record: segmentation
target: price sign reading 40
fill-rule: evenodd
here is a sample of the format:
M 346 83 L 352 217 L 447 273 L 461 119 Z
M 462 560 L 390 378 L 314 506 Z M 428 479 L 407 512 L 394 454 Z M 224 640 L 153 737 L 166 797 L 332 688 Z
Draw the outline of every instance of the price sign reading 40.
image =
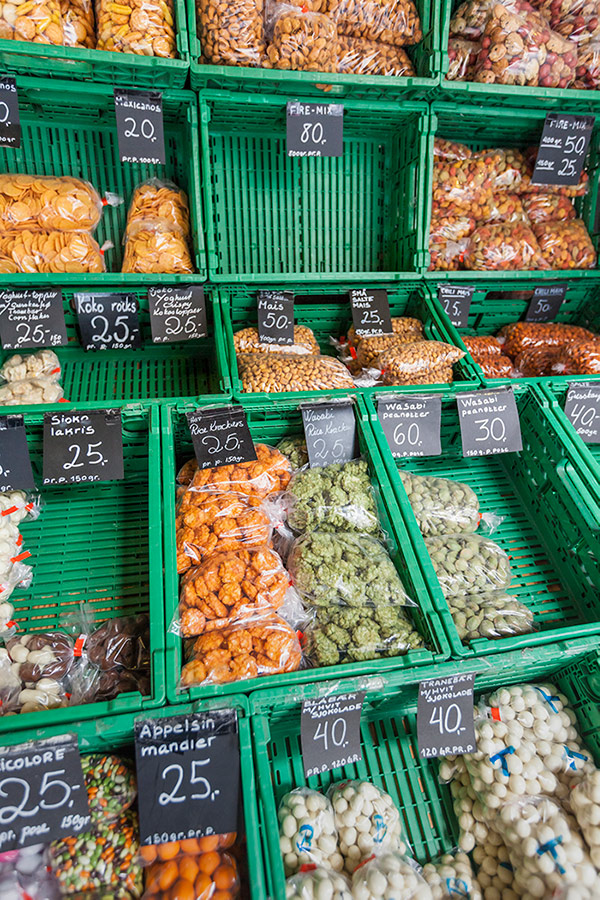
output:
M 256 453 L 245 413 L 241 406 L 230 406 L 221 408 L 198 409 L 186 415 L 198 466 L 202 469 L 252 461 L 257 459 Z
M 86 412 L 44 413 L 43 446 L 43 485 L 74 484 L 124 479 L 124 470 L 121 414 L 119 410 L 99 410 Z
M 236 831 L 240 773 L 240 756 L 237 715 L 234 710 L 225 709 L 158 719 L 139 720 L 135 724 L 135 738 L 141 844 L 153 844 L 197 838 L 212 834 L 222 834 Z
M 522 442 L 519 415 L 513 390 L 508 388 L 495 391 L 486 391 L 470 392 L 457 395 L 457 403 L 461 432 L 463 457 L 481 456 L 511 452 L 519 452 L 522 448 Z
M 424 758 L 474 752 L 476 745 L 473 708 L 473 692 L 475 672 L 422 681 L 419 685 L 417 716 L 417 731 L 419 755 Z
M 347 695 L 327 696 L 312 700 L 303 701 L 301 717 L 301 741 L 304 771 L 307 778 L 332 769 L 355 763 L 363 759 L 360 738 L 360 719 L 365 692 L 356 692 Z
M 121 162 L 148 164 L 166 164 L 164 133 L 162 95 L 159 91 L 147 91 L 115 88 L 114 93 L 115 110 L 120 158 Z
M 378 417 L 393 456 L 397 458 L 441 455 L 441 397 L 432 395 L 401 398 L 388 396 L 378 398 Z
M 286 114 L 286 133 L 287 155 L 294 157 L 325 157 L 323 156 L 336 157 L 343 155 L 343 122 L 344 106 L 339 104 L 307 103 L 295 101 L 287 103 Z
M 572 384 L 568 390 L 564 411 L 566 416 L 571 422 L 582 439 L 586 443 L 600 443 L 600 384 L 588 383 Z

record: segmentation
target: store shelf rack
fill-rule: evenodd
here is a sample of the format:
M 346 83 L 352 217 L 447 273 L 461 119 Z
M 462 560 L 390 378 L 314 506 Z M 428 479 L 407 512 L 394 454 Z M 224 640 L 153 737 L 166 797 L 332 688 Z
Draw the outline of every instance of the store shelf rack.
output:
M 145 698 L 138 692 L 123 694 L 112 700 L 24 714 L 18 716 L 18 730 L 29 729 L 46 722 L 61 727 L 85 720 L 94 729 L 96 721 L 117 713 L 136 713 L 165 703 L 164 646 L 165 642 L 160 477 L 160 435 L 159 408 L 154 405 L 122 407 L 122 428 L 125 476 L 123 480 L 43 487 L 42 508 L 38 519 L 23 521 L 20 528 L 33 570 L 32 585 L 26 589 L 18 587 L 10 597 L 18 632 L 60 630 L 69 627 L 68 617 L 78 617 L 82 603 L 97 623 L 110 618 L 147 613 L 150 618 L 151 695 Z M 34 476 L 38 489 L 42 486 L 43 415 L 42 411 L 25 413 L 24 420 Z M 17 729 L 14 716 L 0 717 L 0 740 Z
M 378 102 L 377 127 L 373 128 L 373 103 L 350 99 L 344 103 L 344 155 L 336 158 L 291 158 L 286 155 L 286 97 L 272 94 L 244 94 L 209 90 L 199 93 L 203 183 L 209 274 L 211 282 L 265 282 L 287 278 L 318 280 L 397 280 L 401 273 L 415 272 L 425 262 L 423 243 L 426 202 L 428 130 L 427 105 L 420 103 Z
M 194 455 L 185 414 L 195 409 L 197 404 L 189 402 L 164 404 L 162 412 L 163 504 L 166 593 L 168 699 L 172 704 L 215 694 L 223 696 L 232 691 L 247 692 L 258 687 L 296 685 L 306 681 L 321 681 L 350 674 L 366 674 L 377 671 L 426 665 L 449 657 L 449 648 L 444 630 L 433 608 L 393 496 L 387 474 L 382 464 L 363 409 L 355 404 L 358 440 L 362 457 L 368 460 L 382 527 L 389 537 L 388 548 L 409 595 L 420 607 L 410 611 L 416 625 L 427 641 L 428 649 L 411 650 L 404 656 L 319 668 L 310 668 L 295 672 L 221 685 L 209 685 L 178 691 L 182 661 L 182 640 L 169 627 L 171 620 L 178 617 L 178 582 L 175 547 L 175 506 L 176 474 L 180 465 Z M 285 437 L 302 434 L 302 420 L 298 402 L 280 401 L 263 405 L 244 404 L 253 440 L 274 446 Z
M 364 397 L 372 427 L 400 509 L 436 609 L 444 622 L 454 658 L 471 658 L 578 637 L 586 637 L 596 643 L 600 634 L 599 573 L 596 561 L 600 552 L 600 504 L 592 491 L 589 476 L 571 442 L 566 441 L 532 387 L 516 385 L 514 391 L 521 424 L 523 451 L 515 453 L 463 458 L 456 396 L 449 393 L 442 398 L 442 455 L 435 457 L 394 459 L 376 414 L 377 390 L 372 388 Z M 535 613 L 536 633 L 495 639 L 481 638 L 464 647 L 460 640 L 398 472 L 401 467 L 418 474 L 445 477 L 468 484 L 479 497 L 481 513 L 492 513 L 503 518 L 490 536 L 510 557 L 513 575 L 512 585 L 507 589 Z
M 258 790 L 258 805 L 265 860 L 268 893 L 275 898 L 285 896 L 284 872 L 279 845 L 278 805 L 286 791 L 303 786 L 326 792 L 330 785 L 348 779 L 367 779 L 390 794 L 400 812 L 402 830 L 416 860 L 422 864 L 457 846 L 458 826 L 448 785 L 439 784 L 437 759 L 420 759 L 417 742 L 416 725 L 418 681 L 430 678 L 440 678 L 467 671 L 476 673 L 475 694 L 517 682 L 551 681 L 568 699 L 576 714 L 580 734 L 596 762 L 600 764 L 600 658 L 597 650 L 587 653 L 585 645 L 574 641 L 468 661 L 468 665 L 451 662 L 426 667 L 416 672 L 395 672 L 368 679 L 349 678 L 335 683 L 307 685 L 293 691 L 285 688 L 254 692 L 250 698 Z M 359 690 L 367 690 L 360 721 L 362 761 L 306 779 L 303 770 L 300 731 L 301 701 L 331 694 L 346 694 Z
M 122 242 L 129 203 L 136 184 L 151 177 L 170 180 L 186 191 L 189 199 L 194 260 L 197 276 L 167 276 L 169 282 L 203 281 L 206 276 L 199 173 L 198 115 L 195 95 L 191 92 L 174 90 L 163 92 L 166 165 L 121 163 L 118 148 L 113 89 L 110 85 L 80 83 L 75 86 L 40 78 L 17 77 L 22 139 L 21 149 L 0 147 L 0 167 L 1 171 L 45 175 L 71 175 L 91 182 L 101 196 L 110 191 L 124 198 L 124 203 L 117 207 L 106 206 L 94 237 L 101 246 L 108 239 L 114 246 L 104 256 L 108 273 L 120 273 L 123 249 Z M 55 284 L 100 285 L 109 280 L 108 275 L 36 274 L 26 276 L 30 284 Z M 122 283 L 156 283 L 156 275 L 118 275 Z M 14 286 L 15 275 L 0 275 L 0 286 Z

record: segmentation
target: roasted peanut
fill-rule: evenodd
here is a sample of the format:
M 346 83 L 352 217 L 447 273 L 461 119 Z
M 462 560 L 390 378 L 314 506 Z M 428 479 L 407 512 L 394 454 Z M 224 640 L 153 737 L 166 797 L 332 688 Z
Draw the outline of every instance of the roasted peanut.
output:
M 338 360 L 332 357 L 312 355 L 272 355 L 271 354 L 238 354 L 238 368 L 244 391 L 274 393 L 286 391 L 313 390 L 354 389 L 354 383 L 346 367 Z

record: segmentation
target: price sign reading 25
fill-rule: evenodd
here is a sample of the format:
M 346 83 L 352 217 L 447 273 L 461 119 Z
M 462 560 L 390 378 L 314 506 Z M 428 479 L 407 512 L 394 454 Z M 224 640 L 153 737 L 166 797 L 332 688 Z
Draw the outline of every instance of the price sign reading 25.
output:
M 43 447 L 43 485 L 63 485 L 123 479 L 124 471 L 121 412 L 117 410 L 98 410 L 82 413 L 75 412 L 55 413 L 45 413 L 44 418 Z
M 256 460 L 257 456 L 245 413 L 241 406 L 229 406 L 217 408 L 198 409 L 186 414 L 198 466 L 202 469 Z

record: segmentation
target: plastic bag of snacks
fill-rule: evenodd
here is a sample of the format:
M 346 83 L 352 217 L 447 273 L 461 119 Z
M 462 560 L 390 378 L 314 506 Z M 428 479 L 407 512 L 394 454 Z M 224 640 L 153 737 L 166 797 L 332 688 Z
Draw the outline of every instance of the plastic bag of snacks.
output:
M 258 329 L 254 327 L 247 327 L 235 333 L 233 337 L 235 353 L 279 353 L 300 355 L 305 354 L 319 354 L 320 350 L 319 345 L 312 330 L 308 326 L 294 325 L 294 343 L 282 345 L 261 343 L 259 339 Z
M 61 14 L 63 23 L 64 45 L 90 49 L 95 48 L 96 44 L 94 9 L 91 0 L 61 0 Z
M 444 202 L 450 201 L 463 205 L 468 212 L 478 220 L 484 218 L 480 207 L 491 200 L 491 195 L 497 187 L 498 175 L 504 165 L 505 156 L 502 150 L 494 149 L 474 152 L 465 146 L 436 139 L 434 144 L 433 201 Z
M 372 856 L 355 870 L 352 879 L 352 895 L 355 900 L 380 900 L 385 897 L 399 897 L 403 900 L 433 900 L 431 890 L 419 872 L 419 867 L 398 851 L 388 851 L 378 855 Z
M 277 449 L 288 459 L 291 466 L 294 471 L 305 467 L 309 461 L 305 438 L 303 437 L 291 437 L 282 439 L 277 446 Z
M 422 39 L 421 23 L 413 0 L 329 0 L 329 13 L 336 23 L 339 33 L 400 46 L 419 43 Z
M 325 897 L 329 900 L 353 900 L 349 882 L 345 876 L 328 867 L 308 865 L 302 867 L 298 873 L 287 879 L 285 900 L 315 900 L 315 898 Z
M 362 368 L 368 368 L 376 365 L 379 357 L 384 351 L 401 344 L 412 343 L 421 340 L 420 336 L 415 334 L 391 334 L 386 335 L 367 337 L 363 338 L 358 346 L 356 357 L 357 364 Z
M 500 2 L 495 4 L 486 23 L 482 47 L 477 60 L 475 80 L 480 82 L 567 88 L 574 82 L 576 74 L 577 46 L 550 29 L 546 19 L 534 10 L 526 0 L 510 0 L 509 4 Z
M 21 521 L 29 517 L 34 520 L 39 516 L 41 499 L 39 495 L 26 493 L 22 491 L 7 491 L 0 494 L 0 523 L 7 520 L 14 525 L 19 525 Z
M 536 236 L 529 226 L 520 222 L 509 224 L 484 225 L 477 228 L 470 238 L 464 257 L 464 267 L 473 270 L 521 270 L 548 269 L 550 266 L 540 249 Z
M 33 273 L 100 273 L 105 272 L 104 251 L 88 233 L 84 232 L 63 233 L 55 231 L 20 231 L 0 234 L 0 274 Z
M 415 73 L 411 60 L 401 47 L 342 34 L 338 38 L 338 49 L 337 72 L 361 75 L 379 75 L 401 77 L 413 77 Z
M 302 660 L 302 653 L 297 635 L 293 628 L 279 616 L 275 614 L 241 622 L 222 630 L 206 633 L 186 643 L 186 662 L 182 669 L 181 680 L 182 689 L 195 685 L 228 683 L 234 681 L 254 678 L 263 675 L 271 675 L 299 670 Z
M 458 6 L 450 21 L 450 35 L 467 39 L 473 41 L 478 41 L 483 37 L 484 29 L 493 8 L 498 0 L 467 0 Z
M 501 151 L 502 156 L 496 160 L 494 177 L 492 186 L 495 193 L 499 193 L 520 191 L 520 187 L 522 183 L 523 177 L 528 171 L 528 166 L 526 157 L 521 150 L 514 148 L 507 148 Z
M 277 553 L 267 547 L 261 547 L 256 549 L 231 551 L 211 554 L 201 565 L 192 567 L 181 580 L 179 608 L 181 634 L 187 637 L 225 627 L 262 610 L 277 610 L 283 604 L 289 584 L 289 577 Z
M 528 218 L 533 225 L 537 225 L 547 222 L 567 221 L 575 218 L 576 210 L 569 198 L 559 194 L 545 193 L 537 194 L 524 194 L 521 199 Z
M 499 194 L 495 193 L 492 199 L 488 219 L 488 223 L 496 224 L 522 222 L 529 225 L 529 220 L 526 214 L 520 197 L 516 194 L 511 194 L 507 193 Z
M 343 869 L 343 859 L 338 850 L 338 836 L 331 801 L 322 794 L 307 787 L 299 787 L 283 795 L 278 808 L 279 834 L 280 847 L 286 876 L 297 872 L 306 864 L 325 865 L 337 872 Z
M 354 871 L 359 863 L 371 856 L 373 852 L 391 851 L 406 852 L 406 846 L 402 840 L 402 830 L 399 812 L 389 794 L 381 790 L 374 784 L 365 780 L 349 780 L 332 785 L 328 792 L 334 814 L 334 824 L 339 836 L 339 850 L 344 860 L 344 868 L 350 873 Z
M 0 38 L 56 45 L 63 45 L 63 26 L 59 0 L 32 0 L 30 2 L 16 6 L 6 3 L 2 5 L 2 17 L 0 21 Z
M 573 813 L 588 845 L 592 861 L 597 868 L 600 864 L 600 770 L 596 769 L 574 783 L 570 798 L 570 802 Z
M 551 27 L 569 40 L 584 46 L 579 46 L 580 54 L 588 42 L 600 36 L 600 0 L 535 0 L 535 7 L 549 19 Z
M 333 21 L 326 15 L 287 3 L 275 3 L 268 15 L 268 26 L 271 36 L 263 63 L 265 68 L 330 72 L 337 71 L 338 48 L 336 27 Z
M 442 217 L 432 216 L 429 237 L 430 269 L 455 270 L 460 267 L 463 254 L 468 242 L 466 240 L 476 228 L 476 220 L 468 214 L 455 214 Z
M 425 538 L 425 544 L 430 556 L 444 596 L 448 598 L 458 595 L 497 589 L 507 589 L 512 577 L 508 556 L 497 544 L 489 539 L 476 534 L 465 533 L 448 536 L 433 536 Z
M 182 466 L 177 475 L 178 484 L 187 486 L 195 492 L 232 492 L 245 495 L 250 502 L 259 502 L 272 493 L 283 491 L 290 481 L 292 470 L 289 460 L 278 450 L 265 444 L 259 443 L 253 445 L 257 456 L 257 460 L 204 469 L 199 469 L 195 459 L 190 460 Z
M 435 861 L 428 863 L 423 867 L 422 874 L 432 892 L 433 900 L 454 900 L 458 897 L 462 897 L 468 900 L 483 900 L 469 856 L 465 852 L 458 851 L 445 854 Z
M 462 335 L 461 338 L 466 348 L 474 357 L 489 356 L 494 356 L 499 357 L 502 353 L 502 344 L 493 335 L 482 335 L 478 336 Z
M 59 359 L 52 350 L 44 349 L 25 355 L 15 354 L 9 357 L 0 368 L 0 380 L 7 382 L 21 381 L 35 377 L 44 377 L 50 380 L 58 381 L 61 375 L 61 367 Z
M 468 238 L 463 238 L 458 241 L 449 241 L 445 243 L 437 244 L 429 243 L 430 263 L 429 270 L 457 271 L 462 268 L 462 263 L 465 251 L 468 245 Z
M 515 367 L 521 377 L 545 377 L 556 373 L 555 366 L 563 360 L 563 347 L 544 344 L 540 346 L 527 348 L 515 357 Z
M 174 27 L 174 10 L 172 0 L 123 0 L 118 4 L 108 0 L 96 0 L 97 49 L 133 53 L 139 55 L 167 58 L 176 56 L 176 41 Z
M 501 589 L 477 593 L 448 597 L 448 605 L 462 643 L 467 644 L 474 640 L 489 638 L 497 639 L 509 636 L 532 633 L 535 629 L 534 622 L 534 614 L 515 596 L 508 594 Z
M 330 531 L 365 532 L 378 535 L 380 529 L 372 486 L 366 460 L 355 459 L 346 463 L 308 468 L 296 474 L 290 483 L 285 500 L 288 523 L 297 532 Z
M 487 378 L 502 378 L 507 377 L 511 378 L 518 377 L 518 373 L 509 357 L 502 355 L 500 356 L 484 356 L 476 358 L 475 361 Z
M 46 404 L 59 402 L 63 398 L 64 394 L 62 387 L 52 378 L 44 377 L 36 377 L 7 383 L 0 385 L 0 405 L 8 406 L 21 405 Z
M 135 801 L 137 794 L 137 786 L 135 774 L 131 763 L 111 754 L 94 753 L 81 755 L 82 770 L 87 791 L 89 808 L 93 823 L 110 821 L 122 815 Z
M 590 331 L 580 326 L 567 325 L 560 323 L 540 323 L 520 321 L 506 325 L 499 332 L 497 336 L 502 344 L 503 352 L 512 357 L 516 356 L 525 349 L 547 345 L 557 346 L 570 343 L 595 339 L 595 335 Z
M 353 390 L 354 381 L 343 363 L 333 357 L 318 355 L 295 355 L 289 354 L 273 355 L 251 353 L 238 355 L 237 360 L 239 373 L 244 391 L 274 393 L 290 391 L 319 390 Z
M 413 336 L 424 336 L 423 323 L 418 319 L 413 317 L 399 316 L 395 316 L 391 318 L 393 334 L 400 337 L 407 341 Z M 348 331 L 347 339 L 349 346 L 357 348 L 366 338 L 356 334 L 353 324 Z
M 319 606 L 314 608 L 312 619 L 305 629 L 306 644 L 305 652 L 309 660 L 316 666 L 327 666 L 373 659 L 394 657 L 406 654 L 409 650 L 425 647 L 425 642 L 404 611 L 403 607 L 390 605 L 360 606 L 349 606 L 332 603 L 329 607 Z
M 592 42 L 580 45 L 578 49 L 577 77 L 573 87 L 581 89 L 597 90 L 600 86 L 600 40 L 597 39 Z
M 100 220 L 102 212 L 102 201 L 91 183 L 69 176 L 50 176 L 7 173 L 0 175 L 0 231 L 4 232 L 48 230 L 64 232 L 93 231 Z
M 59 900 L 60 896 L 58 884 L 49 870 L 47 845 L 37 844 L 16 850 L 0 853 L 0 896 L 5 900 Z
M 422 341 L 414 343 L 398 345 L 387 350 L 379 356 L 378 365 L 381 369 L 383 383 L 387 385 L 418 384 L 451 383 L 453 379 L 452 366 L 466 355 L 464 351 L 446 343 L 435 341 Z
M 385 605 L 414 606 L 405 591 L 402 582 L 384 545 L 368 534 L 336 533 L 314 531 L 299 538 L 294 543 L 288 561 L 288 568 L 295 586 L 301 595 L 310 605 L 328 607 L 337 604 L 355 607 Z
M 585 225 L 581 219 L 576 219 L 564 222 L 544 222 L 533 227 L 542 254 L 551 268 L 556 269 L 575 269 L 594 268 L 596 264 L 596 253 Z
M 561 347 L 551 368 L 550 374 L 579 374 L 583 375 L 594 374 L 600 374 L 600 337 L 593 341 L 585 341 L 572 343 Z
M 472 81 L 475 73 L 477 60 L 481 45 L 479 41 L 466 40 L 462 38 L 454 37 L 450 37 L 448 43 L 447 49 L 449 62 L 449 68 L 445 78 L 449 80 Z
M 240 890 L 240 880 L 236 858 L 225 850 L 235 842 L 235 834 L 229 835 L 211 835 L 201 838 L 141 847 L 143 858 L 147 863 L 153 853 L 154 857 L 145 872 L 146 886 L 141 900 L 181 900 L 237 900 Z
M 198 31 L 202 49 L 202 61 L 208 64 L 246 66 L 262 66 L 266 46 L 264 30 L 264 0 L 243 0 L 232 5 L 223 0 L 216 4 L 210 0 L 196 0 Z
M 127 229 L 136 222 L 146 222 L 152 219 L 170 223 L 183 234 L 187 241 L 190 233 L 189 210 L 188 200 L 185 192 L 172 182 L 155 178 L 151 178 L 138 184 L 134 190 L 128 211 L 127 222 Z
M 146 220 L 136 220 L 127 230 L 125 237 L 125 248 L 121 272 L 126 273 L 151 274 L 189 274 L 195 272 L 188 245 L 182 232 L 167 221 L 156 219 Z
M 399 475 L 418 524 L 423 535 L 443 535 L 453 533 L 471 533 L 477 530 L 481 517 L 478 498 L 473 490 L 466 484 L 449 479 L 432 476 L 422 476 L 400 468 Z
M 149 617 L 145 613 L 135 616 L 122 616 L 109 619 L 98 625 L 89 624 L 87 633 L 83 629 L 78 634 L 85 637 L 85 655 L 89 662 L 106 671 L 122 669 L 134 672 L 144 668 L 149 668 L 150 656 Z

